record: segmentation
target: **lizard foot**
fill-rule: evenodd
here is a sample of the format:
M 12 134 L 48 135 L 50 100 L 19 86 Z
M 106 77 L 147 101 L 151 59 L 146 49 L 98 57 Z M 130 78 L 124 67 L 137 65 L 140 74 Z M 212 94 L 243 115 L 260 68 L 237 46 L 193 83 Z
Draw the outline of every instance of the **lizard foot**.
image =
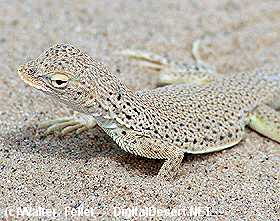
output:
M 203 72 L 210 74 L 216 74 L 216 68 L 204 62 L 200 55 L 199 50 L 200 47 L 201 49 L 201 41 L 199 38 L 192 43 L 192 55 L 195 61 L 196 62 L 194 66 L 198 71 Z
M 255 109 L 253 113 L 251 113 L 249 124 L 250 128 L 271 139 L 280 143 L 280 113 L 266 105 L 261 105 Z
M 96 126 L 96 122 L 94 118 L 86 115 L 80 114 L 76 114 L 72 116 L 59 118 L 52 120 L 45 121 L 39 124 L 39 128 L 46 128 L 46 131 L 44 132 L 44 136 L 46 136 L 53 133 L 58 133 L 58 134 L 63 136 L 70 133 L 75 131 L 77 135 L 92 128 Z

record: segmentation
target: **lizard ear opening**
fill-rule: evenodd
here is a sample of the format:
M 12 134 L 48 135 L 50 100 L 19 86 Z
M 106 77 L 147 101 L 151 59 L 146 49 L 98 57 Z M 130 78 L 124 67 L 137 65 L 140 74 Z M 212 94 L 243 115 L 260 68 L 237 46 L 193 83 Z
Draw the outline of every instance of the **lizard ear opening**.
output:
M 64 88 L 66 87 L 68 83 L 69 77 L 64 74 L 60 73 L 56 73 L 50 77 L 50 80 L 53 87 L 58 88 Z

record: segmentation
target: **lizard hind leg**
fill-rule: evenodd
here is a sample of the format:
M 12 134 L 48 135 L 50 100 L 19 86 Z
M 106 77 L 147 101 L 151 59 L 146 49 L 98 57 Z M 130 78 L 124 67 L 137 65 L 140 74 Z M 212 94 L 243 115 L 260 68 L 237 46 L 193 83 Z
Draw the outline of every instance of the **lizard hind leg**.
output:
M 161 71 L 160 76 L 159 83 L 160 85 L 173 84 L 179 84 L 204 85 L 209 83 L 215 79 L 217 74 L 216 69 L 213 67 L 205 63 L 200 56 L 199 51 L 200 45 L 200 41 L 199 39 L 195 41 L 194 41 L 192 45 L 192 55 L 196 63 L 192 64 L 174 62 L 170 65 Z
M 140 65 L 153 69 L 160 70 L 158 85 L 181 84 L 181 83 L 188 84 L 206 84 L 214 80 L 216 76 L 216 70 L 212 67 L 204 62 L 202 60 L 199 54 L 200 41 L 198 40 L 194 42 L 192 48 L 192 55 L 195 60 L 195 64 L 189 64 L 182 62 L 178 62 L 170 59 L 164 56 L 159 55 L 149 52 L 145 51 L 133 50 L 126 50 L 121 52 L 121 54 L 127 56 L 128 58 L 136 60 Z
M 76 132 L 76 134 L 79 134 L 88 130 L 96 126 L 96 122 L 94 118 L 80 113 L 75 113 L 73 116 L 65 117 L 58 118 L 53 120 L 48 120 L 43 122 L 39 124 L 39 128 L 43 128 L 47 130 L 44 133 L 45 137 L 46 136 L 52 133 L 57 133 L 63 136 L 72 132 Z
M 156 54 L 155 54 L 151 52 L 140 50 L 132 50 L 129 49 L 122 51 L 121 54 L 126 56 L 130 59 L 136 60 L 138 63 L 139 64 L 145 67 L 158 70 L 162 70 L 164 68 L 168 66 L 173 65 L 173 62 L 168 59 L 167 57 Z
M 179 151 L 176 154 L 172 155 L 170 155 L 170 158 L 167 158 L 160 169 L 157 176 L 158 179 L 169 179 L 171 178 L 178 172 L 179 168 L 184 156 L 183 152 Z
M 280 113 L 275 110 L 272 108 L 266 105 L 259 105 L 251 114 L 249 120 L 249 127 L 263 135 L 271 139 L 280 143 Z

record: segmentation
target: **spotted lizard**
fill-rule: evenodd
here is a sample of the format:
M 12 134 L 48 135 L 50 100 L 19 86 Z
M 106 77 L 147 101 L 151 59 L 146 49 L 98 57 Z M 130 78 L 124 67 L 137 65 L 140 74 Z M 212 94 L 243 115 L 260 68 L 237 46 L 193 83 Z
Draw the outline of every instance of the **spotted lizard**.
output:
M 158 55 L 143 51 L 125 51 L 125 55 L 143 62 L 146 66 L 160 70 L 160 80 L 162 84 L 177 83 L 153 89 L 134 91 L 128 88 L 107 66 L 78 48 L 68 44 L 58 44 L 48 49 L 38 57 L 19 67 L 18 74 L 24 82 L 78 112 L 79 114 L 42 123 L 41 127 L 47 128 L 47 133 L 58 131 L 64 134 L 74 131 L 80 133 L 97 125 L 101 127 L 120 147 L 126 151 L 146 158 L 163 159 L 164 163 L 158 173 L 158 179 L 169 179 L 176 174 L 184 157 L 184 153 L 199 154 L 222 150 L 237 144 L 244 138 L 246 126 L 275 141 L 280 143 L 280 113 L 275 110 L 280 107 L 280 69 L 276 67 L 270 68 L 262 68 L 252 71 L 233 74 L 219 75 L 197 57 L 197 63 L 192 65 L 176 62 Z

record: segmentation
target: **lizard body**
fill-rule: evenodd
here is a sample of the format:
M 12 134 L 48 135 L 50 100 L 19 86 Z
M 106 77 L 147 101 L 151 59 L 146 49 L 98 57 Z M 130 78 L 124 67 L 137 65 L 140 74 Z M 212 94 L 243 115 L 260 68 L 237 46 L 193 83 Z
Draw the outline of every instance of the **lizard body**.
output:
M 280 142 L 280 114 L 271 108 L 280 108 L 280 69 L 275 68 L 265 69 L 259 69 L 251 72 L 234 74 L 224 77 L 217 77 L 213 75 L 205 80 L 205 73 L 204 69 L 201 83 L 193 86 L 186 84 L 171 85 L 151 90 L 132 91 L 128 88 L 111 72 L 107 66 L 94 59 L 79 49 L 67 44 L 58 44 L 49 49 L 37 58 L 20 67 L 18 73 L 25 82 L 64 103 L 75 110 L 89 116 L 122 148 L 127 151 L 145 157 L 166 160 L 159 173 L 159 177 L 170 177 L 175 173 L 183 158 L 185 152 L 197 154 L 221 150 L 234 145 L 241 141 L 244 136 L 245 126 L 249 126 L 276 141 Z M 80 128 L 78 124 L 68 124 L 67 120 L 62 127 L 70 126 L 72 130 Z M 171 63 L 169 70 L 176 71 L 177 63 Z M 166 60 L 161 60 L 163 65 L 167 65 L 171 62 Z M 90 121 L 92 126 L 96 125 Z

